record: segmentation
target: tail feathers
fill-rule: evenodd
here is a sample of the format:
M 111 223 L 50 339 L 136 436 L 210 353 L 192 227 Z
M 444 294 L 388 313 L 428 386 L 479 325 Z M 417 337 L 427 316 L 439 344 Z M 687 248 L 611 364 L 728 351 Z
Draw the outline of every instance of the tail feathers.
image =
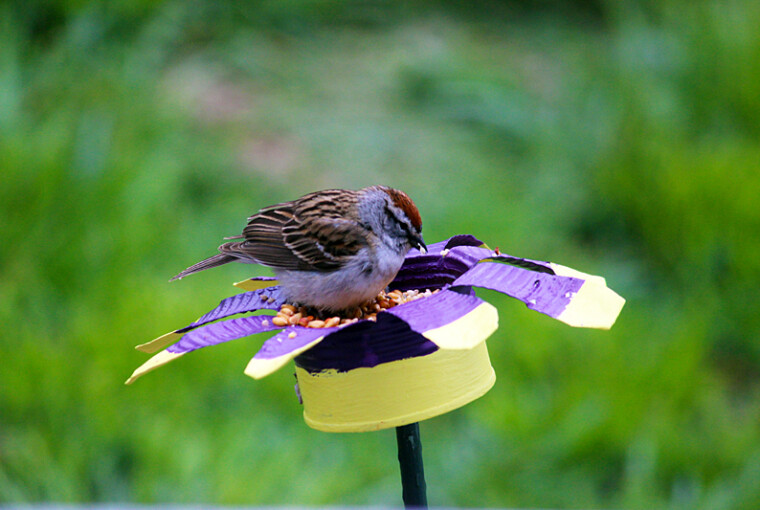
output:
M 180 279 L 188 275 L 207 269 L 219 266 L 237 260 L 237 257 L 220 253 L 199 262 L 189 267 L 169 280 L 172 281 Z

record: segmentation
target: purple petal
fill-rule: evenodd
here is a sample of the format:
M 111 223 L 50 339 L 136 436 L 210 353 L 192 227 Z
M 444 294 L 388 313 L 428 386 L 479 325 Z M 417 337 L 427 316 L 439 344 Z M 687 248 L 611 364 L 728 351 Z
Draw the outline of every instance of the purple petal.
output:
M 551 274 L 555 274 L 551 267 L 550 263 L 516 257 L 506 254 L 496 252 L 486 248 L 471 246 L 460 246 L 450 249 L 446 257 L 455 257 L 470 266 L 485 260 L 491 260 L 508 264 L 530 270 Z
M 228 317 L 236 314 L 250 312 L 263 309 L 267 309 L 278 310 L 285 301 L 280 292 L 279 287 L 268 287 L 265 288 L 239 294 L 223 299 L 217 307 L 207 313 L 199 319 L 187 326 L 176 331 L 178 333 L 184 333 L 200 326 L 219 319 Z
M 263 332 L 281 328 L 271 323 L 272 316 L 249 316 L 210 324 L 191 331 L 183 336 L 178 342 L 168 347 L 167 351 L 174 353 L 183 353 L 195 350 L 200 348 L 218 344 Z
M 340 328 L 308 328 L 297 326 L 290 326 L 265 341 L 261 348 L 254 357 L 254 359 L 273 359 L 288 355 L 297 350 L 302 348 L 320 337 L 328 335 Z
M 277 281 L 277 277 L 271 276 L 256 276 L 258 277 L 254 277 L 250 278 L 250 280 L 255 281 L 261 281 L 266 282 Z
M 339 328 L 306 328 L 298 326 L 291 326 L 267 340 L 259 351 L 250 361 L 245 370 L 246 374 L 256 379 L 264 377 L 274 372 L 303 352 L 318 347 L 323 339 Z
M 486 258 L 494 257 L 495 253 L 494 251 L 486 248 L 471 246 L 458 246 L 450 249 L 445 258 L 454 258 L 471 267 L 473 265 Z
M 398 317 L 407 323 L 415 331 L 422 333 L 445 325 L 465 315 L 484 302 L 476 296 L 447 290 L 443 290 L 435 294 L 388 309 L 385 313 Z M 380 312 L 378 319 L 385 314 Z
M 531 309 L 556 318 L 565 310 L 574 295 L 584 285 L 584 280 L 533 271 L 495 262 L 482 262 L 460 277 L 452 284 L 456 286 L 475 286 L 499 291 L 522 301 Z
M 482 259 L 494 256 L 494 252 L 487 249 L 464 245 L 459 245 L 450 249 L 440 250 L 424 255 L 407 256 L 402 267 L 390 285 L 390 289 L 415 290 L 436 289 L 451 283 Z M 465 238 L 463 241 L 477 242 L 471 240 L 473 236 L 457 236 Z M 445 245 L 443 243 L 436 243 L 439 247 Z M 444 242 L 449 244 L 451 240 Z
M 437 260 L 437 256 L 443 255 L 447 257 L 453 257 L 465 264 L 471 266 L 480 261 L 492 259 L 527 269 L 554 274 L 549 262 L 540 261 L 516 257 L 505 254 L 498 253 L 485 247 L 482 241 L 470 235 L 457 235 L 443 241 L 428 246 L 428 252 L 425 256 L 416 250 L 411 250 L 407 256 L 403 268 L 419 268 L 421 264 L 425 264 Z
M 445 249 L 450 249 L 461 246 L 471 246 L 478 247 L 483 245 L 484 243 L 475 237 L 468 234 L 462 235 L 456 235 L 452 237 L 446 241 Z
M 436 254 L 445 249 L 451 249 L 460 246 L 482 246 L 483 242 L 471 235 L 457 235 L 448 239 L 431 244 L 427 246 L 427 254 Z M 412 256 L 417 256 L 421 254 L 418 250 L 413 249 L 408 253 Z
M 442 257 L 439 253 L 438 255 L 428 255 L 406 260 L 404 264 L 390 285 L 390 289 L 415 290 L 436 289 L 451 283 L 458 277 L 466 272 L 471 267 L 455 258 Z
M 501 254 L 493 257 L 488 257 L 482 260 L 492 259 L 495 262 L 504 263 L 525 269 L 549 274 L 556 274 L 551 263 L 547 262 L 515 257 L 505 254 Z
M 450 250 L 459 247 L 479 247 L 483 246 L 483 242 L 470 235 L 457 235 L 445 240 L 434 243 L 427 246 L 427 255 L 435 255 L 439 254 L 444 250 Z M 421 252 L 413 248 L 406 257 L 409 258 L 424 256 Z

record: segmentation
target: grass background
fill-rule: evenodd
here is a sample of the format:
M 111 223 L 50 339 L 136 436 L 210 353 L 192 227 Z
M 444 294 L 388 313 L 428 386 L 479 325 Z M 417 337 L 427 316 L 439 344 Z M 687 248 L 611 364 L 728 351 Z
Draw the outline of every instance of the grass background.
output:
M 431 505 L 579 508 L 751 509 L 760 507 L 760 206 L 760 3 L 752 0 L 583 1 L 393 2 L 320 0 L 251 3 L 165 0 L 98 2 L 60 0 L 0 3 L 0 401 L 0 502 L 101 502 L 329 505 L 400 504 L 394 431 L 355 435 L 323 434 L 304 426 L 288 369 L 255 383 L 241 372 L 264 338 L 254 337 L 193 354 L 127 388 L 121 383 L 146 357 L 131 347 L 185 324 L 234 291 L 228 284 L 250 275 L 250 266 L 228 266 L 168 285 L 168 277 L 212 252 L 222 236 L 238 234 L 248 213 L 319 188 L 388 184 L 408 191 L 422 212 L 428 242 L 470 232 L 506 253 L 557 262 L 607 278 L 609 285 L 629 300 L 616 326 L 609 332 L 573 330 L 493 292 L 481 294 L 500 308 L 500 330 L 488 341 L 498 383 L 488 395 L 460 410 L 421 424 Z

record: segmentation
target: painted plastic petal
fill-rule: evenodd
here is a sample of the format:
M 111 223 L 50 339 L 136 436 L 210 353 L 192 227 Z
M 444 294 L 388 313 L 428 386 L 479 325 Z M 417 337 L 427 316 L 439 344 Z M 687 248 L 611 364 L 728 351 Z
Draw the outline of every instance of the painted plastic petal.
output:
M 266 287 L 254 291 L 238 294 L 222 300 L 219 305 L 188 326 L 166 334 L 151 341 L 137 346 L 139 351 L 151 353 L 156 352 L 179 340 L 184 333 L 214 321 L 234 315 L 264 309 L 278 310 L 285 300 L 281 295 L 278 287 Z
M 495 252 L 486 248 L 471 246 L 458 246 L 451 249 L 447 252 L 446 251 L 442 252 L 446 258 L 458 260 L 470 267 L 482 260 L 486 258 L 495 256 Z
M 184 335 L 178 342 L 155 355 L 135 370 L 131 377 L 127 380 L 126 384 L 130 384 L 143 375 L 178 358 L 183 355 L 194 350 L 264 332 L 281 329 L 271 323 L 271 316 L 249 316 L 210 324 L 194 330 Z
M 522 301 L 530 308 L 573 326 L 608 329 L 615 321 L 624 303 L 623 299 L 596 278 L 586 280 L 575 277 L 541 273 L 495 262 L 482 262 L 457 279 L 452 285 L 475 286 L 499 291 Z
M 204 315 L 198 320 L 182 329 L 177 332 L 185 332 L 211 322 L 237 314 L 251 312 L 264 309 L 275 310 L 279 310 L 281 306 L 285 301 L 284 297 L 281 295 L 279 287 L 267 287 L 253 291 L 241 293 L 222 300 L 218 306 Z
M 483 246 L 483 242 L 473 236 L 468 234 L 456 235 L 448 239 L 431 244 L 427 246 L 427 254 L 437 254 L 446 249 L 451 249 L 458 246 Z M 418 256 L 422 253 L 415 249 L 411 249 L 408 256 Z
M 148 353 L 154 353 L 176 342 L 182 337 L 183 333 L 176 331 L 172 331 L 145 343 L 136 346 L 135 349 Z
M 483 259 L 484 260 L 492 260 L 496 262 L 509 264 L 513 266 L 532 271 L 550 274 L 557 274 L 554 270 L 553 264 L 548 262 L 534 260 L 516 257 L 504 254 L 500 254 L 500 255 Z
M 551 264 L 499 254 L 481 245 L 475 246 L 480 241 L 471 236 L 457 236 L 447 241 L 436 244 L 429 254 L 423 255 L 410 252 L 395 279 L 390 285 L 391 289 L 399 289 L 406 290 L 415 289 L 419 290 L 439 288 L 451 283 L 475 265 L 484 260 L 494 260 L 533 271 L 554 274 Z M 451 246 L 451 248 L 440 248 L 443 246 Z M 459 245 L 453 241 L 459 239 Z
M 482 246 L 460 245 L 452 248 L 448 251 L 441 252 L 448 258 L 454 258 L 470 267 L 479 262 L 491 260 L 534 271 L 552 274 L 556 273 L 554 272 L 552 263 L 516 257 L 502 253 L 498 253 Z
M 431 245 L 427 254 L 423 255 L 416 251 L 410 251 L 403 264 L 390 286 L 391 289 L 418 290 L 441 288 L 451 283 L 482 259 L 494 256 L 494 252 L 485 248 L 481 248 L 482 242 L 471 235 L 459 235 L 438 243 Z
M 276 277 L 255 277 L 237 282 L 233 284 L 233 285 L 246 291 L 254 291 L 262 288 L 275 286 L 280 284 Z
M 447 256 L 450 257 L 454 256 L 465 262 L 473 265 L 478 262 L 491 260 L 533 271 L 551 274 L 556 274 L 551 263 L 517 257 L 502 253 L 498 254 L 491 250 L 479 247 L 463 246 L 452 249 Z
M 445 249 L 452 249 L 456 247 L 465 246 L 484 246 L 483 242 L 475 237 L 469 234 L 463 234 L 461 235 L 456 235 L 452 237 L 447 240 L 445 245 Z
M 522 301 L 530 308 L 556 318 L 567 306 L 573 293 L 577 292 L 583 284 L 583 280 L 567 277 L 559 277 L 543 273 L 539 273 L 504 264 L 493 262 L 484 262 L 475 266 L 469 271 L 454 282 L 453 286 L 476 286 L 499 291 Z
M 559 264 L 547 262 L 545 264 L 553 270 L 557 275 L 573 277 L 589 281 L 596 281 L 596 282 L 606 286 L 606 281 L 604 277 L 595 275 L 591 275 Z
M 206 325 L 187 333 L 176 343 L 168 347 L 168 352 L 183 353 L 241 338 L 259 333 L 280 329 L 282 328 L 273 324 L 271 320 L 273 316 L 247 316 Z
M 125 384 L 130 385 L 139 378 L 151 371 L 156 369 L 182 356 L 185 353 L 173 353 L 163 350 L 152 357 L 135 370 L 131 376 L 126 380 Z
M 433 295 L 400 305 L 385 312 L 404 320 L 411 328 L 424 336 L 443 349 L 470 349 L 482 342 L 498 328 L 498 314 L 493 306 L 473 295 L 463 294 L 448 290 L 443 290 Z
M 248 364 L 244 372 L 255 379 L 260 379 L 276 371 L 301 353 L 311 348 L 323 340 L 326 336 L 340 328 L 307 328 L 296 326 L 291 326 L 281 331 L 276 335 L 267 340 Z
M 395 278 L 388 287 L 392 289 L 412 290 L 413 289 L 420 290 L 440 288 L 452 282 L 468 270 L 470 265 L 457 258 L 443 257 L 440 252 L 436 254 L 431 254 L 407 258 Z
M 558 275 L 574 277 L 584 279 L 585 283 L 576 296 L 574 296 L 571 302 L 558 319 L 568 324 L 605 329 L 609 329 L 614 323 L 625 303 L 625 299 L 620 296 L 606 286 L 606 281 L 602 276 L 590 275 L 559 264 L 551 263 L 551 267 Z

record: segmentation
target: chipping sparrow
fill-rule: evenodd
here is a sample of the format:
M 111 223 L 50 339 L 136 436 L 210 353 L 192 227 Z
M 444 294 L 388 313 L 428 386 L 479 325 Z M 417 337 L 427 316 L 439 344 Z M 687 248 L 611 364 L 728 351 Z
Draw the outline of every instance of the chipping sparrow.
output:
M 267 207 L 250 217 L 241 235 L 225 239 L 244 239 L 238 242 L 227 242 L 219 247 L 219 253 L 186 269 L 171 280 L 180 279 L 189 274 L 235 261 L 260 264 L 272 267 L 280 282 L 281 290 L 289 302 L 326 311 L 339 311 L 357 306 L 373 298 L 391 282 L 400 268 L 408 251 L 414 247 L 425 253 L 426 248 L 421 235 L 421 220 L 417 207 L 404 192 L 383 186 L 371 186 L 357 191 L 336 189 L 313 192 L 293 201 Z

